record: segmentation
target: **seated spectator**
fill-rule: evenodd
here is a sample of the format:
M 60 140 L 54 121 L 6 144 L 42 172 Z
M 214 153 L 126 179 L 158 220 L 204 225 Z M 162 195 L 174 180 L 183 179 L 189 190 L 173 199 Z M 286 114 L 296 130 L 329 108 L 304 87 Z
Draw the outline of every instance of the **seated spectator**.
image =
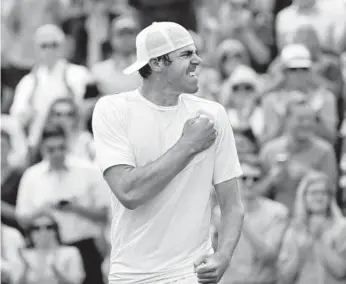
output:
M 216 101 L 219 99 L 220 95 L 219 96 L 220 90 L 220 79 L 219 72 L 213 68 L 207 66 L 203 66 L 200 70 L 196 71 L 200 73 L 198 75 L 199 81 L 198 79 L 199 88 L 196 94 L 199 97 L 214 101 Z
M 273 194 L 275 200 L 284 204 L 291 210 L 295 199 L 297 187 L 301 179 L 309 170 L 314 169 L 324 172 L 329 177 L 329 188 L 336 190 L 337 168 L 336 159 L 333 148 L 330 144 L 314 136 L 314 113 L 310 106 L 304 102 L 289 105 L 287 110 L 286 125 L 284 135 L 265 144 L 261 150 L 260 159 L 266 174 L 271 177 L 271 181 L 267 186 L 267 190 Z
M 222 99 L 221 101 L 227 111 L 231 124 L 234 129 L 247 130 L 252 131 L 253 135 L 258 139 L 262 136 L 262 132 L 264 127 L 263 113 L 258 103 L 259 101 L 259 78 L 253 69 L 242 65 L 236 68 L 230 77 L 223 86 L 221 94 Z
M 261 170 L 256 166 L 248 164 L 242 164 L 242 168 L 244 173 L 239 183 L 242 200 L 246 213 L 241 237 L 233 255 L 231 263 L 220 282 L 229 284 L 248 283 L 276 283 L 276 268 L 275 264 L 279 251 L 282 238 L 286 227 L 288 223 L 288 210 L 284 205 L 266 198 L 258 196 L 255 190 L 257 181 L 261 176 Z
M 42 123 L 51 104 L 54 100 L 60 97 L 70 97 L 76 100 L 78 105 L 82 104 L 86 86 L 91 81 L 91 75 L 85 67 L 68 63 L 63 57 L 65 37 L 62 31 L 57 26 L 51 25 L 46 25 L 41 27 L 36 31 L 35 38 L 36 47 L 38 52 L 38 60 L 36 65 L 31 72 L 22 79 L 16 88 L 14 101 L 10 113 L 20 120 L 23 125 L 28 128 L 30 142 L 36 139 L 37 132 L 41 132 Z
M 311 67 L 312 65 L 309 52 L 306 47 L 299 45 L 288 45 L 281 51 L 281 57 L 284 67 L 283 77 L 281 81 L 269 94 L 264 96 L 263 101 L 263 106 L 265 126 L 263 141 L 268 141 L 283 134 L 287 104 L 291 101 L 297 99 L 294 97 L 301 97 L 308 101 L 316 117 L 316 134 L 320 137 L 334 144 L 336 138 L 337 120 L 337 108 L 335 96 L 315 80 Z
M 324 173 L 316 172 L 310 172 L 304 178 L 299 186 L 296 198 L 295 205 L 294 218 L 291 225 L 286 234 L 279 260 L 279 265 L 282 277 L 283 283 L 310 284 L 322 283 L 335 284 L 339 284 L 343 283 L 346 275 L 346 221 L 342 216 L 340 210 L 336 205 L 334 191 L 329 189 L 328 182 L 328 178 Z
M 15 229 L 4 224 L 1 224 L 1 267 L 1 283 L 8 284 L 12 284 L 15 279 L 15 275 L 17 272 L 17 268 L 19 256 L 19 250 L 25 246 L 25 241 L 23 237 L 19 231 Z
M 9 155 L 11 151 L 13 141 L 10 136 L 8 132 L 1 130 L 1 221 L 2 223 L 15 228 L 20 229 L 21 227 L 15 215 L 15 208 L 17 197 L 19 182 L 21 178 L 23 173 L 23 169 L 14 166 L 10 163 L 9 159 Z
M 85 275 L 83 264 L 79 251 L 74 247 L 62 245 L 59 233 L 58 225 L 52 217 L 47 215 L 39 217 L 33 220 L 27 231 L 30 248 L 19 248 L 19 262 L 15 272 L 16 279 L 15 283 L 23 283 L 30 284 L 47 283 L 58 284 L 62 283 L 81 284 Z
M 250 163 L 254 165 L 259 165 L 260 163 L 258 155 L 259 153 L 259 146 L 258 142 L 256 138 L 253 134 L 252 131 L 246 130 L 243 131 L 234 129 L 234 136 L 237 150 L 239 159 L 241 163 Z
M 235 39 L 240 41 L 245 47 L 250 55 L 251 61 L 251 65 L 256 71 L 261 73 L 265 72 L 271 58 L 271 51 L 269 46 L 265 44 L 261 36 L 262 34 L 257 32 L 255 25 L 254 15 L 251 9 L 250 0 L 229 0 L 223 2 L 221 5 L 219 17 L 220 21 L 220 30 L 223 39 Z
M 78 107 L 75 102 L 72 98 L 60 98 L 53 102 L 48 113 L 47 118 L 44 124 L 47 125 L 58 125 L 64 128 L 67 140 L 69 155 L 74 157 L 88 160 L 92 160 L 93 139 L 91 133 L 85 130 L 86 124 L 82 115 L 81 111 Z M 39 162 L 41 159 L 40 154 L 41 138 L 32 150 L 32 154 L 33 162 Z
M 78 248 L 82 256 L 86 275 L 85 284 L 96 283 L 102 283 L 103 277 L 101 271 L 102 258 L 95 244 L 95 240 L 102 234 L 108 220 L 109 197 L 108 188 L 97 167 L 86 161 L 70 157 L 67 153 L 67 138 L 62 127 L 53 126 L 44 130 L 42 137 L 42 145 L 43 161 L 31 167 L 26 170 L 20 183 L 16 211 L 17 215 L 29 222 L 44 214 L 52 214 L 58 223 L 61 235 L 61 239 L 64 244 L 73 246 Z
M 138 73 L 135 73 L 130 75 L 126 75 L 122 72 L 126 67 L 132 64 L 135 60 L 136 53 L 135 48 L 135 38 L 139 31 L 139 24 L 135 18 L 127 15 L 114 19 L 111 26 L 111 38 L 110 40 L 113 51 L 111 58 L 96 64 L 92 67 L 92 73 L 98 86 L 98 87 L 103 95 L 120 93 L 136 89 L 141 84 L 142 79 Z
M 343 51 L 345 36 L 345 17 L 344 10 L 329 9 L 330 1 L 326 4 L 319 0 L 312 0 L 308 1 L 304 0 L 293 0 L 293 4 L 283 10 L 277 15 L 276 24 L 277 44 L 281 50 L 286 44 L 293 43 L 295 34 L 297 29 L 306 24 L 312 25 L 316 31 L 323 50 L 339 53 Z

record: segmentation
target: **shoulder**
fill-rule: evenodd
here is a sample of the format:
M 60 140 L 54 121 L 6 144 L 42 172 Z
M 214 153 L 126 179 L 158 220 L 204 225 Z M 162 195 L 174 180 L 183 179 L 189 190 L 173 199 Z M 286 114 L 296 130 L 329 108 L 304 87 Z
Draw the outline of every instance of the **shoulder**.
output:
M 85 66 L 79 65 L 72 63 L 68 63 L 67 70 L 70 72 L 78 73 L 89 74 L 89 71 Z
M 261 152 L 265 153 L 272 152 L 276 152 L 277 150 L 283 148 L 285 144 L 287 139 L 285 138 L 287 137 L 282 136 L 269 141 L 263 145 Z
M 61 246 L 59 249 L 58 253 L 61 260 L 63 260 L 80 259 L 81 257 L 79 250 L 75 247 L 71 246 Z
M 48 165 L 47 162 L 43 161 L 31 166 L 24 171 L 23 177 L 28 178 L 33 178 L 37 177 L 41 175 L 48 169 Z
M 270 199 L 268 198 L 262 197 L 261 196 L 260 201 L 268 210 L 273 218 L 284 218 L 288 217 L 289 211 L 287 207 L 281 203 Z
M 72 77 L 74 81 L 78 80 L 82 80 L 87 82 L 91 81 L 91 76 L 92 78 L 91 72 L 84 66 L 71 63 L 68 63 L 66 71 L 67 72 L 67 76 Z
M 315 137 L 317 138 L 312 139 L 311 141 L 312 145 L 320 151 L 322 152 L 329 153 L 333 152 L 333 146 L 328 142 L 322 139 Z
M 35 75 L 31 72 L 27 74 L 19 81 L 19 82 L 16 88 L 17 90 L 22 87 L 29 87 L 33 85 L 34 85 L 35 77 Z
M 187 106 L 189 111 L 195 112 L 197 111 L 201 111 L 206 114 L 209 115 L 216 121 L 219 116 L 223 114 L 227 114 L 225 109 L 220 103 L 206 99 L 197 96 L 192 94 L 182 94 L 183 103 L 184 102 L 185 102 Z
M 278 13 L 277 18 L 278 21 L 282 20 L 286 20 L 287 18 L 292 16 L 295 15 L 296 10 L 294 6 L 291 5 L 287 7 L 282 10 Z
M 93 74 L 97 74 L 97 72 L 101 71 L 108 67 L 110 65 L 111 61 L 112 60 L 108 59 L 97 63 L 93 66 L 92 65 L 91 71 Z

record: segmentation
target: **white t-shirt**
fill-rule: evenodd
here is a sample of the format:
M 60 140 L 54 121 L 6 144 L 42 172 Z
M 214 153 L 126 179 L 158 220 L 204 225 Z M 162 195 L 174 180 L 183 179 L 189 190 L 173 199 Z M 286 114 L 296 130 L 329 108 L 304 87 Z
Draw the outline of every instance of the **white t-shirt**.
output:
M 113 96 L 107 96 L 100 99 L 96 105 L 93 116 L 93 128 L 96 150 L 96 159 L 102 171 L 113 166 L 123 164 L 140 167 L 156 160 L 166 152 L 180 139 L 185 121 L 195 116 L 198 110 L 204 110 L 214 119 L 218 134 L 218 138 L 210 148 L 199 154 L 153 199 L 134 210 L 127 210 L 112 194 L 112 220 L 111 237 L 112 249 L 110 259 L 109 283 L 168 283 L 180 279 L 194 277 L 193 262 L 202 254 L 211 252 L 211 242 L 209 233 L 211 212 L 210 199 L 212 186 L 243 174 L 238 160 L 233 133 L 226 111 L 220 104 L 186 94 L 180 95 L 178 104 L 174 106 L 158 106 L 148 101 L 136 90 Z

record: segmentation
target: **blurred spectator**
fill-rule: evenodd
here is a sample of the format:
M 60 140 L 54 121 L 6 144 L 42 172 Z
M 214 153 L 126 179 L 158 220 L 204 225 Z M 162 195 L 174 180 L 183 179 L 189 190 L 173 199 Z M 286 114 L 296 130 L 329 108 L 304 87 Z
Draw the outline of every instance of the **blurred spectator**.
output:
M 83 268 L 83 263 L 79 251 L 74 247 L 62 245 L 60 238 L 58 225 L 51 216 L 43 216 L 34 219 L 28 229 L 28 238 L 31 248 L 23 248 L 19 249 L 19 262 L 16 269 L 16 279 L 15 283 L 23 283 L 30 284 L 47 283 L 58 284 L 63 283 L 80 284 L 85 276 Z
M 304 102 L 289 105 L 287 112 L 287 123 L 286 131 L 284 135 L 265 144 L 261 151 L 260 158 L 266 173 L 270 178 L 270 182 L 266 188 L 274 195 L 274 199 L 284 204 L 290 209 L 292 209 L 296 194 L 297 187 L 301 179 L 309 170 L 314 169 L 322 171 L 328 176 L 329 180 L 328 186 L 332 189 L 336 189 L 337 167 L 334 151 L 331 145 L 313 135 L 314 121 L 314 113 L 310 106 Z
M 259 165 L 260 163 L 258 155 L 259 155 L 259 144 L 256 138 L 251 131 L 248 130 L 242 131 L 236 129 L 234 130 L 234 134 L 238 155 L 239 159 L 241 163 L 250 163 L 253 165 Z
M 238 39 L 245 47 L 250 55 L 252 67 L 258 72 L 265 72 L 271 59 L 271 49 L 269 45 L 273 41 L 268 38 L 267 34 L 274 34 L 269 31 L 268 33 L 268 28 L 271 29 L 271 20 L 257 21 L 256 22 L 254 14 L 251 10 L 250 0 L 226 0 L 221 5 L 219 17 L 221 34 L 223 39 Z M 270 17 L 268 13 L 266 17 L 262 14 L 262 19 Z M 258 29 L 257 31 L 256 23 L 258 23 Z M 260 19 L 260 15 L 259 17 L 256 19 Z
M 21 178 L 23 173 L 23 169 L 16 167 L 12 165 L 9 160 L 9 155 L 12 149 L 12 145 L 13 141 L 10 136 L 9 133 L 4 130 L 1 130 L 1 222 L 9 226 L 19 229 L 20 226 L 15 215 L 15 208 L 17 197 L 19 182 Z
M 29 73 L 35 63 L 36 59 L 34 36 L 36 29 L 45 24 L 61 24 L 63 13 L 62 5 L 60 0 L 10 0 L 1 2 L 2 18 L 2 31 L 1 38 L 2 78 L 3 84 L 14 90 L 14 89 L 23 76 Z
M 318 0 L 293 0 L 293 3 L 278 14 L 276 23 L 277 43 L 280 49 L 288 43 L 292 43 L 294 39 L 293 37 L 297 29 L 302 25 L 307 24 L 311 24 L 316 31 L 323 49 L 325 50 L 339 53 L 343 51 L 346 31 L 345 9 L 342 10 L 338 9 L 329 9 L 330 1 L 327 2 Z
M 264 117 L 265 123 L 264 136 L 263 140 L 268 141 L 281 135 L 285 129 L 285 120 L 287 104 L 291 101 L 301 97 L 308 101 L 313 111 L 316 118 L 316 129 L 315 133 L 319 136 L 334 144 L 336 138 L 337 120 L 337 112 L 336 99 L 334 95 L 324 88 L 323 84 L 319 83 L 316 79 L 311 69 L 311 61 L 309 52 L 304 46 L 295 44 L 288 45 L 281 51 L 281 57 L 284 67 L 284 71 L 283 76 L 277 85 L 264 97 L 263 102 Z
M 259 105 L 259 92 L 260 86 L 259 78 L 255 71 L 247 66 L 242 65 L 237 67 L 223 86 L 221 95 L 222 99 L 222 103 L 226 109 L 233 128 L 245 131 L 247 130 L 252 132 L 252 135 L 259 139 L 261 138 L 264 126 L 263 112 Z
M 91 76 L 88 70 L 84 67 L 68 63 L 63 57 L 65 38 L 64 34 L 57 26 L 51 25 L 46 25 L 39 28 L 36 32 L 35 37 L 35 41 L 39 57 L 37 64 L 33 69 L 30 74 L 26 75 L 19 83 L 15 92 L 14 102 L 11 109 L 11 114 L 18 118 L 24 126 L 28 128 L 29 137 L 30 143 L 34 143 L 43 126 L 42 124 L 46 116 L 52 102 L 59 97 L 70 97 L 76 100 L 79 107 L 82 103 L 83 97 L 86 89 L 86 85 L 90 82 Z
M 93 139 L 91 134 L 85 130 L 86 123 L 80 109 L 78 107 L 72 98 L 60 98 L 53 102 L 48 113 L 47 118 L 44 125 L 58 125 L 64 128 L 67 140 L 67 149 L 70 156 L 91 161 L 93 158 L 92 154 L 93 144 Z M 40 149 L 42 136 L 44 128 L 36 145 L 32 149 L 32 162 L 37 162 L 41 161 Z
M 111 38 L 110 40 L 113 51 L 113 53 L 110 59 L 97 63 L 92 69 L 92 73 L 100 90 L 103 95 L 108 94 L 115 94 L 136 89 L 141 83 L 142 79 L 138 73 L 135 73 L 131 75 L 127 75 L 123 74 L 123 70 L 134 62 L 136 55 L 135 44 L 136 36 L 139 31 L 139 24 L 135 18 L 130 16 L 122 16 L 124 17 L 119 17 L 113 20 L 111 28 Z
M 196 71 L 200 73 L 198 74 L 199 82 L 198 80 L 199 88 L 196 94 L 198 96 L 209 100 L 216 101 L 219 99 L 220 85 L 220 79 L 219 72 L 213 68 L 211 67 L 205 66 L 198 70 Z
M 20 184 L 16 211 L 19 217 L 25 218 L 29 221 L 46 214 L 52 214 L 57 221 L 60 230 L 62 242 L 67 245 L 78 247 L 83 259 L 86 276 L 84 284 L 97 283 L 102 283 L 101 265 L 102 261 L 101 256 L 95 244 L 95 239 L 99 238 L 108 220 L 109 197 L 108 192 L 108 187 L 97 168 L 84 160 L 74 158 L 67 156 L 67 138 L 62 127 L 54 126 L 43 131 L 42 144 L 43 161 L 31 167 L 25 172 Z
M 245 283 L 276 283 L 276 262 L 284 232 L 288 223 L 288 210 L 284 205 L 266 198 L 258 196 L 255 190 L 255 184 L 261 177 L 261 169 L 256 166 L 249 164 L 242 164 L 243 175 L 239 182 L 244 207 L 246 213 L 244 221 L 242 234 L 231 261 L 230 267 L 226 271 L 220 283 L 230 284 Z
M 282 272 L 284 283 L 309 284 L 323 283 L 334 284 L 339 284 L 343 283 L 346 275 L 346 223 L 335 203 L 334 191 L 329 189 L 328 182 L 328 177 L 322 173 L 316 172 L 310 172 L 302 181 L 299 187 L 295 203 L 295 209 L 293 222 L 291 227 L 287 233 L 280 258 L 280 265 Z
M 145 28 L 154 22 L 165 21 L 170 21 L 175 22 L 190 30 L 196 31 L 197 24 L 196 21 L 196 13 L 194 4 L 195 0 L 162 0 L 158 1 L 154 0 L 128 0 L 129 4 L 138 10 L 141 24 L 141 28 Z
M 216 60 L 215 64 L 217 69 L 220 73 L 220 79 L 222 84 L 231 76 L 233 72 L 238 66 L 243 65 L 250 66 L 250 61 L 249 56 L 245 48 L 242 43 L 236 40 L 230 40 L 230 39 L 222 42 L 216 51 Z
M 19 256 L 19 250 L 25 246 L 25 242 L 23 237 L 20 232 L 13 228 L 3 224 L 1 226 L 1 239 L 0 237 L 1 245 L 1 283 L 8 284 L 13 284 L 14 277 L 17 272 L 17 268 Z

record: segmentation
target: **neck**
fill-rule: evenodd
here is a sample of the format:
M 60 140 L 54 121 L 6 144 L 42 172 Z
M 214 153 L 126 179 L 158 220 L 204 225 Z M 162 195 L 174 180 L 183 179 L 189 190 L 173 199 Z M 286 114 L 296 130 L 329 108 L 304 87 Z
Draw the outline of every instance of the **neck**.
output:
M 50 163 L 50 169 L 54 171 L 61 171 L 66 169 L 65 163 Z
M 151 102 L 157 105 L 162 106 L 173 106 L 178 104 L 178 101 L 180 93 L 178 93 L 174 91 L 169 88 L 168 84 L 159 78 L 147 78 L 139 90 L 142 96 Z
M 293 151 L 298 150 L 305 146 L 309 141 L 308 139 L 298 139 L 291 133 L 289 134 L 288 135 L 288 144 L 289 146 Z

